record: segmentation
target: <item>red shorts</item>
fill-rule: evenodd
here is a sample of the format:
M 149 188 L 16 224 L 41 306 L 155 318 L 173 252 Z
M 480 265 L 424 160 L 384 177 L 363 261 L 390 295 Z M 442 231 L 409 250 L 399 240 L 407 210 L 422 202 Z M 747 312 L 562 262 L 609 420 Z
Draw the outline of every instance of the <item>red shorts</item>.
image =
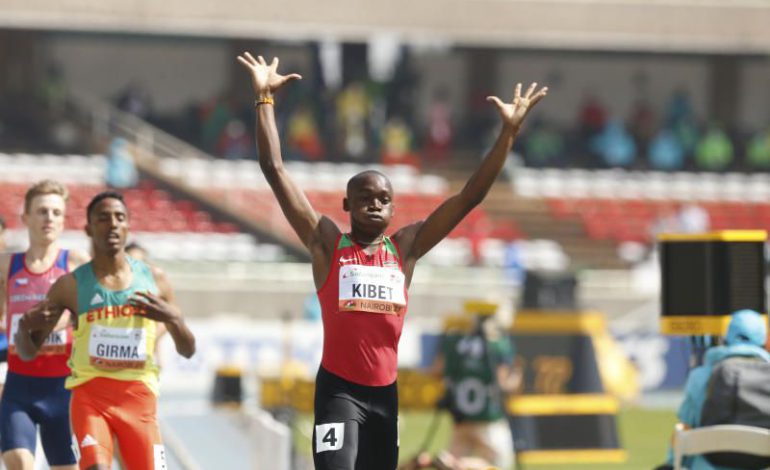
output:
M 70 417 L 74 436 L 77 441 L 80 456 L 79 465 L 81 470 L 85 470 L 97 463 L 111 467 L 113 459 L 113 436 L 116 438 L 122 459 L 127 468 L 133 470 L 166 470 L 165 451 L 161 441 L 159 428 L 156 417 L 157 407 L 157 398 L 144 383 L 137 381 L 124 381 L 105 378 L 96 378 L 72 389 Z

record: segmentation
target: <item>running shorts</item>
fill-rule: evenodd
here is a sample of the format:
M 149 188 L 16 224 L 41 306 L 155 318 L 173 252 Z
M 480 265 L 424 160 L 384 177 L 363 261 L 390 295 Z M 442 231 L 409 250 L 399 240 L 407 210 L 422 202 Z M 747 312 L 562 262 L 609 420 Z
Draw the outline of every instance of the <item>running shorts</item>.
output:
M 70 391 L 64 388 L 65 377 L 34 377 L 8 372 L 7 379 L 0 404 L 0 446 L 3 452 L 23 448 L 35 454 L 38 425 L 40 433 L 41 441 L 49 465 L 73 465 L 76 461 L 72 446 L 69 411 Z
M 396 383 L 384 386 L 365 386 L 352 383 L 335 375 L 321 367 L 317 375 L 314 406 L 315 410 L 315 419 L 313 435 L 313 456 L 316 470 L 395 470 L 398 462 L 398 396 Z
M 83 470 L 96 464 L 103 464 L 110 468 L 113 460 L 113 435 L 117 440 L 120 453 L 127 468 L 133 470 L 166 470 L 165 450 L 162 444 L 157 419 L 157 398 L 142 381 L 126 381 L 97 377 L 72 389 L 71 412 L 72 429 L 80 455 L 79 466 Z

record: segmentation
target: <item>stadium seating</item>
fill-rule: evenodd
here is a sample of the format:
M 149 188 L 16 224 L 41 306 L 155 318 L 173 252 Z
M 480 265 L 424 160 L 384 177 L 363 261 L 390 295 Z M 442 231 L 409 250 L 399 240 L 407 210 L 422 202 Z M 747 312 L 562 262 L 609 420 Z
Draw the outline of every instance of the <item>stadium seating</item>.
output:
M 770 175 L 760 174 L 667 173 L 612 170 L 587 171 L 583 170 L 541 170 L 519 169 L 514 177 L 514 187 L 521 197 L 546 199 L 553 216 L 557 218 L 578 218 L 582 223 L 588 238 L 599 240 L 650 242 L 656 220 L 675 212 L 684 204 L 696 204 L 708 212 L 710 229 L 718 230 L 733 229 L 770 229 Z
M 262 261 L 278 261 L 284 259 L 284 252 L 281 246 L 258 242 L 252 235 L 241 233 L 233 224 L 213 220 L 210 213 L 202 209 L 193 201 L 175 198 L 167 191 L 157 188 L 151 181 L 143 180 L 138 187 L 122 191 L 129 209 L 134 216 L 131 221 L 132 238 L 147 248 L 155 259 L 165 260 Z M 50 178 L 64 183 L 70 192 L 63 244 L 88 251 L 87 242 L 81 231 L 86 222 L 86 207 L 91 198 L 100 191 L 107 189 L 104 183 L 105 159 L 101 155 L 83 156 L 78 155 L 58 156 L 52 155 L 0 154 L 0 165 L 4 170 L 0 176 L 0 214 L 4 216 L 9 226 L 11 245 L 24 245 L 26 241 L 18 214 L 22 213 L 24 193 L 30 185 L 43 179 Z
M 284 250 L 275 244 L 260 243 L 251 235 L 240 233 L 234 225 L 216 220 L 192 200 L 176 198 L 149 180 L 142 180 L 137 187 L 122 191 L 130 211 L 135 215 L 131 221 L 132 237 L 148 248 L 154 258 L 164 260 L 205 260 L 276 261 L 284 259 Z M 66 224 L 68 241 L 88 249 L 81 231 L 85 223 L 85 209 L 92 196 L 106 188 L 104 181 L 106 162 L 102 155 L 37 155 L 0 153 L 0 164 L 4 169 L 0 179 L 0 213 L 7 219 L 12 236 L 19 245 L 25 243 L 20 221 L 15 215 L 21 213 L 24 193 L 30 184 L 46 178 L 56 179 L 67 185 L 70 193 Z M 444 266 L 476 264 L 491 266 L 503 266 L 508 246 L 515 246 L 520 266 L 530 269 L 562 269 L 570 263 L 560 245 L 546 240 L 527 240 L 513 219 L 493 220 L 478 207 L 427 257 L 427 263 Z M 159 161 L 162 172 L 185 183 L 192 188 L 238 209 L 281 237 L 296 237 L 285 219 L 256 162 L 244 160 L 233 161 L 192 159 L 186 160 L 166 158 Z M 444 178 L 420 173 L 411 166 L 374 166 L 390 177 L 396 193 L 396 210 L 392 226 L 399 227 L 426 217 L 448 195 L 448 183 Z M 287 166 L 316 209 L 334 219 L 343 229 L 347 230 L 348 218 L 341 204 L 347 179 L 366 168 L 355 164 L 313 164 L 290 162 Z

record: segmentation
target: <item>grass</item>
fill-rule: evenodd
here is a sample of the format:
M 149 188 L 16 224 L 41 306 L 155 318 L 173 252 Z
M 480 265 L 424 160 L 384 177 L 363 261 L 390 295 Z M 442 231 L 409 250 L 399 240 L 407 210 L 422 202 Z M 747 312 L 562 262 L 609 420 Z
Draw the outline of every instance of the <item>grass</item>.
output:
M 621 470 L 650 470 L 664 461 L 671 434 L 676 418 L 673 410 L 655 410 L 636 408 L 624 408 L 618 416 L 621 442 L 627 451 L 629 458 L 624 464 L 573 464 L 563 465 L 529 464 L 525 468 L 537 470 L 571 470 L 576 469 Z M 432 420 L 432 413 L 426 412 L 401 413 L 400 419 L 401 433 L 401 443 L 400 454 L 402 459 L 411 457 L 418 451 L 424 440 Z M 295 442 L 300 453 L 310 456 L 311 451 L 310 434 L 312 427 L 312 415 L 299 416 L 294 432 Z M 435 452 L 444 448 L 448 443 L 451 430 L 451 421 L 448 415 L 441 415 L 436 434 L 429 448 L 429 452 Z

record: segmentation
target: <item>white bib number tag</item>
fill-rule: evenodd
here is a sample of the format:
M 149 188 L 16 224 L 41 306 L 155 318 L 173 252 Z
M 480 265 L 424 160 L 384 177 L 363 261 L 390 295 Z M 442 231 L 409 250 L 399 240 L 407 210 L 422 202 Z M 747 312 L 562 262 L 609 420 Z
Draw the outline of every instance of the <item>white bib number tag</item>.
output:
M 334 451 L 342 449 L 344 441 L 344 423 L 330 423 L 326 424 L 320 424 L 315 426 L 316 452 L 317 453 L 328 451 Z
M 350 265 L 340 266 L 339 277 L 339 310 L 344 311 L 359 311 L 384 314 L 399 315 L 405 311 L 406 302 L 404 293 L 405 277 L 403 273 L 397 269 L 370 266 Z
M 118 328 L 93 325 L 91 329 L 89 348 L 90 364 L 98 368 L 112 370 L 130 368 L 140 369 L 144 367 L 147 357 L 147 348 L 146 331 L 142 328 Z
M 53 331 L 50 333 L 41 347 L 39 354 L 46 355 L 65 354 L 67 345 L 67 329 Z M 9 336 L 8 335 L 10 353 L 15 354 L 16 352 L 15 337 L 19 326 L 19 322 L 23 316 L 23 314 L 13 314 L 11 318 L 11 328 Z

